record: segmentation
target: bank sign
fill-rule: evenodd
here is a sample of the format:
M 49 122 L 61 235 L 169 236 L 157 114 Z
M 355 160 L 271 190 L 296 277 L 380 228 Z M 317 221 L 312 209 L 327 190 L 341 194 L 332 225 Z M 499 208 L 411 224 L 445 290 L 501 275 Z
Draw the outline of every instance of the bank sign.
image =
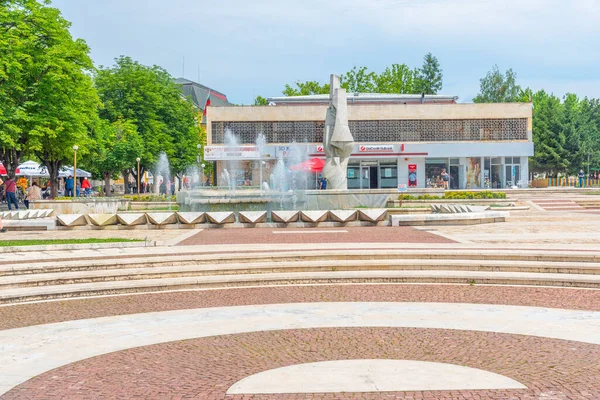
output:
M 381 153 L 390 152 L 390 153 L 394 152 L 394 146 L 392 145 L 360 145 L 358 149 L 360 154 L 361 153 Z
M 204 159 L 208 161 L 229 160 L 253 160 L 262 158 L 257 146 L 205 146 L 204 151 Z

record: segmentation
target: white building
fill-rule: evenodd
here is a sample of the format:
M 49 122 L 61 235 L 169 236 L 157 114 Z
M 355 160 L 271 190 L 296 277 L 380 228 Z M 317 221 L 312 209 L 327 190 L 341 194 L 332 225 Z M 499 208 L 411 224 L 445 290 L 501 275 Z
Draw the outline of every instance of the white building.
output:
M 348 166 L 348 185 L 350 189 L 397 188 L 400 184 L 422 188 L 439 186 L 441 170 L 446 169 L 451 176 L 450 189 L 501 188 L 517 185 L 526 186 L 528 177 L 528 157 L 533 156 L 532 127 L 532 108 L 530 103 L 456 104 L 456 97 L 433 95 L 356 94 L 348 94 L 349 125 L 356 144 Z M 243 160 L 237 169 L 239 183 L 258 185 L 260 161 L 266 160 L 265 169 L 272 168 L 277 157 L 288 158 L 293 142 L 304 148 L 309 158 L 325 156 L 322 147 L 325 114 L 328 102 L 328 95 L 269 98 L 270 106 L 209 107 L 207 115 L 208 145 L 204 154 L 207 161 L 217 161 L 217 181 L 228 159 L 241 156 Z M 230 131 L 238 137 L 239 145 L 233 148 L 225 146 L 226 131 Z M 261 151 L 255 145 L 256 137 L 263 133 L 268 145 Z M 416 174 L 416 181 L 408 179 L 411 172 Z

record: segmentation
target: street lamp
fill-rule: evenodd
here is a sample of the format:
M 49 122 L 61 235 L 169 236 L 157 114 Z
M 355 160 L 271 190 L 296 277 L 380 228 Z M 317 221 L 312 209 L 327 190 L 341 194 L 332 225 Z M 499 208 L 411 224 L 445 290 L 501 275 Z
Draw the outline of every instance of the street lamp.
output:
M 137 187 L 138 199 L 140 195 L 140 161 L 141 161 L 140 157 L 138 157 L 136 158 L 137 166 Z
M 201 176 L 202 182 L 202 186 L 205 186 L 204 179 L 205 176 L 204 175 L 205 164 L 203 163 L 201 164 L 202 172 L 202 178 Z
M 199 169 L 198 173 L 200 182 L 199 181 L 199 186 L 203 186 L 202 178 L 200 171 L 200 165 L 202 160 L 201 157 L 201 152 L 202 146 L 201 144 L 197 144 L 197 150 L 198 154 L 197 155 L 197 161 Z M 202 170 L 202 174 L 203 176 L 203 172 Z
M 77 155 L 78 145 L 74 145 L 73 147 L 74 155 L 74 165 L 73 188 L 73 197 L 77 197 Z

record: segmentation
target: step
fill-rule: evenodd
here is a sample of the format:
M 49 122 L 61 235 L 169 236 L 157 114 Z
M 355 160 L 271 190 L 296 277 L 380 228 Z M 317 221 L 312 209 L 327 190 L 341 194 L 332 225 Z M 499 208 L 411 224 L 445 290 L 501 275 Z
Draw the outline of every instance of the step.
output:
M 600 254 L 595 252 L 576 252 L 572 253 L 552 251 L 492 250 L 437 249 L 433 251 L 428 249 L 409 250 L 381 249 L 357 250 L 345 249 L 347 250 L 308 250 L 302 251 L 246 252 L 223 254 L 215 254 L 199 252 L 183 253 L 176 255 L 139 255 L 108 257 L 91 257 L 83 259 L 73 259 L 46 261 L 37 260 L 33 261 L 28 260 L 0 266 L 0 276 L 36 273 L 129 268 L 141 268 L 157 266 L 165 266 L 205 264 L 218 264 L 236 262 L 275 262 L 306 261 L 393 259 L 452 260 L 484 260 L 530 262 L 574 262 L 589 263 L 600 262 Z
M 0 277 L 0 290 L 6 288 L 70 284 L 124 280 L 156 279 L 192 276 L 251 274 L 299 272 L 353 271 L 360 270 L 441 270 L 501 272 L 523 272 L 600 275 L 600 263 L 571 263 L 521 262 L 517 264 L 510 261 L 452 260 L 391 259 L 383 260 L 346 260 L 243 263 L 203 264 L 133 268 L 91 270 L 13 275 Z
M 188 277 L 73 284 L 69 285 L 45 286 L 7 289 L 0 291 L 0 303 L 5 304 L 32 301 L 89 296 L 173 290 L 275 285 L 324 284 L 362 283 L 436 283 L 469 284 L 522 285 L 591 288 L 600 288 L 600 275 L 523 273 L 515 272 L 451 271 L 418 271 L 347 271 L 292 273 L 277 273 Z

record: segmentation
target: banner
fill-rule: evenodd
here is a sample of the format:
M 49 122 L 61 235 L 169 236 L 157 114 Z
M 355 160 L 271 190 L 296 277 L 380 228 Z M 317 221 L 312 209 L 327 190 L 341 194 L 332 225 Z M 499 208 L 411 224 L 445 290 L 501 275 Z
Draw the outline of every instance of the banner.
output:
M 208 161 L 229 160 L 253 160 L 262 158 L 257 146 L 205 146 L 204 151 L 204 159 Z
M 360 145 L 359 148 L 359 152 L 362 153 L 367 153 L 374 152 L 372 153 L 385 152 L 394 152 L 394 146 L 390 144 L 391 145 Z

